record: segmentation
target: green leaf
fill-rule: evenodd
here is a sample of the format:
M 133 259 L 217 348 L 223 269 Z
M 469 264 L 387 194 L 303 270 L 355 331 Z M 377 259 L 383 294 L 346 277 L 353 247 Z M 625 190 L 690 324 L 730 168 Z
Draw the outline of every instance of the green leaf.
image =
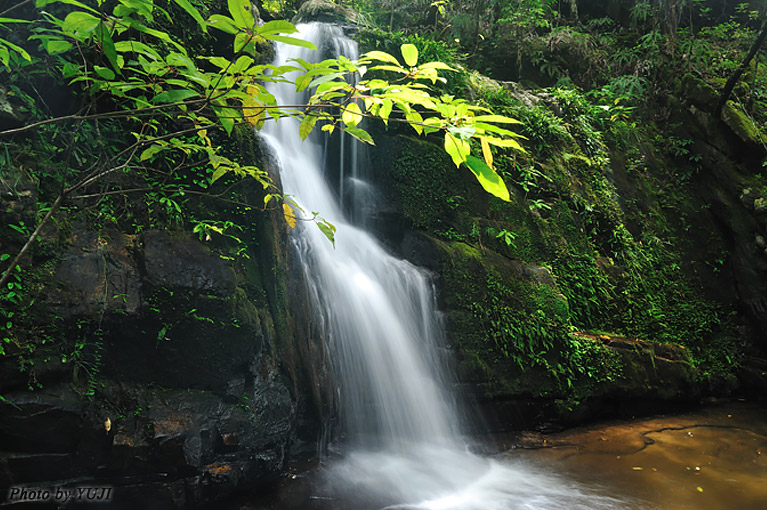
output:
M 48 53 L 51 55 L 62 53 L 72 48 L 72 44 L 70 42 L 61 40 L 46 40 L 48 41 L 43 41 L 43 45 Z
M 523 124 L 519 120 L 499 115 L 482 115 L 473 117 L 473 121 L 488 122 L 504 123 L 513 124 Z
M 229 167 L 223 166 L 219 166 L 214 172 L 211 177 L 211 179 L 210 184 L 211 184 L 215 183 L 218 179 L 224 175 L 229 171 Z
M 251 6 L 249 0 L 228 0 L 228 8 L 235 25 L 240 29 L 244 31 L 251 31 L 255 28 L 256 23 L 251 10 Z
M 128 41 L 119 41 L 115 43 L 115 48 L 118 53 L 134 53 L 141 54 L 156 61 L 162 60 L 158 52 L 151 47 L 139 41 L 132 40 Z
M 76 0 L 36 0 L 36 7 L 38 8 L 43 7 L 50 4 L 56 3 L 60 3 L 69 5 L 73 5 L 78 7 L 92 12 L 98 15 L 101 15 L 97 10 Z
M 393 102 L 389 99 L 384 99 L 378 112 L 379 117 L 384 121 L 384 123 L 388 124 L 388 118 L 391 113 L 393 106 Z
M 445 132 L 444 143 L 444 149 L 451 157 L 457 168 L 461 163 L 465 162 L 467 157 L 470 153 L 470 146 L 467 141 L 457 138 L 449 132 Z
M 116 6 L 113 11 L 113 14 L 117 17 L 126 17 L 135 12 L 149 22 L 153 21 L 152 13 L 155 7 L 151 1 L 143 0 L 119 0 L 121 5 Z
M 187 0 L 173 0 L 174 4 L 175 3 L 191 16 L 200 26 L 203 30 L 203 31 L 207 33 L 207 27 L 203 18 L 199 11 Z
M 458 71 L 443 62 L 435 61 L 433 62 L 429 62 L 419 65 L 419 69 L 439 69 L 457 72 Z
M 409 44 L 403 44 L 400 49 L 404 60 L 408 66 L 412 67 L 417 64 L 418 56 L 418 50 L 415 45 L 407 43 Z
M 316 46 L 311 42 L 296 38 L 287 36 L 277 35 L 265 35 L 264 38 L 272 41 L 281 42 L 285 44 L 307 48 L 313 50 L 317 50 Z
M 305 115 L 302 120 L 299 127 L 299 134 L 302 140 L 306 139 L 313 129 L 318 119 L 318 117 L 314 115 Z
M 223 128 L 224 128 L 228 135 L 231 135 L 234 126 L 235 120 L 241 118 L 237 111 L 229 108 L 214 108 L 214 110 Z
M 65 33 L 76 34 L 88 34 L 94 31 L 102 21 L 100 19 L 86 12 L 80 11 L 75 11 L 68 14 L 64 20 L 62 25 L 62 29 Z
M 151 158 L 156 154 L 161 151 L 165 149 L 165 147 L 161 145 L 157 144 L 153 144 L 142 152 L 139 158 L 141 161 L 145 161 Z
M 347 127 L 343 130 L 347 133 L 351 135 L 358 140 L 362 142 L 367 143 L 371 145 L 375 145 L 374 141 L 370 134 L 363 130 L 358 128 L 352 127 Z
M 502 139 L 491 137 L 484 137 L 489 143 L 497 146 L 513 148 L 522 152 L 526 152 L 525 150 L 519 143 L 512 139 Z
M 170 66 L 177 67 L 177 68 L 182 67 L 189 69 L 196 69 L 195 65 L 191 58 L 187 55 L 175 52 L 170 52 L 165 59 L 166 63 Z
M 19 46 L 8 41 L 4 39 L 0 39 L 0 49 L 3 49 L 2 44 L 12 49 L 16 52 L 20 54 L 24 59 L 31 62 L 31 57 L 28 52 Z
M 219 14 L 214 14 L 209 17 L 208 21 L 208 25 L 225 32 L 231 34 L 235 34 L 239 31 L 233 19 Z
M 469 155 L 465 162 L 468 168 L 472 171 L 479 182 L 486 191 L 499 198 L 508 202 L 510 198 L 508 190 L 502 178 L 483 161 L 480 159 Z
M 182 53 L 186 53 L 186 49 L 181 45 L 175 41 L 173 41 L 169 35 L 165 32 L 153 29 L 146 26 L 140 23 L 134 22 L 130 26 L 141 32 L 151 35 L 168 43 L 173 45 L 178 51 Z
M 342 114 L 342 119 L 345 124 L 349 127 L 353 127 L 360 123 L 363 118 L 362 113 L 360 107 L 356 103 L 352 102 L 352 103 L 347 104 Z
M 397 66 L 389 65 L 378 65 L 370 68 L 370 70 L 380 70 L 396 72 L 402 74 L 408 74 L 408 71 L 398 65 Z
M 416 110 L 411 110 L 406 112 L 405 116 L 411 127 L 420 135 L 424 132 L 424 127 L 422 126 L 423 120 L 422 116 Z
M 292 23 L 284 20 L 275 20 L 266 23 L 256 29 L 256 32 L 263 37 L 270 34 L 289 33 L 287 34 L 294 33 L 298 31 Z
M 93 69 L 98 76 L 106 80 L 110 80 L 110 81 L 115 79 L 115 73 L 111 69 L 102 66 L 94 65 Z
M 335 240 L 334 238 L 336 230 L 336 227 L 332 224 L 323 219 L 317 222 L 317 225 L 320 230 L 332 244 L 335 249 Z
M 380 51 L 371 51 L 364 54 L 362 58 L 364 60 L 369 59 L 388 62 L 400 67 L 399 61 L 393 56 L 387 53 Z
M 172 89 L 161 93 L 155 96 L 152 101 L 154 103 L 172 103 L 181 102 L 192 97 L 199 95 L 199 93 L 193 90 L 177 89 Z
M 120 73 L 120 67 L 118 63 L 116 48 L 114 41 L 112 39 L 108 29 L 102 21 L 99 24 L 97 32 L 97 36 L 103 52 L 105 56 L 115 72 Z

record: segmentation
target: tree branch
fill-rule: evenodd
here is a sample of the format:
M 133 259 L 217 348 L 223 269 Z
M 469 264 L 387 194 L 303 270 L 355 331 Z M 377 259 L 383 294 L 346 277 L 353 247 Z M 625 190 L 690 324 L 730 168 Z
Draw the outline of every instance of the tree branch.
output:
M 730 77 L 726 83 L 714 112 L 714 116 L 718 119 L 721 119 L 722 111 L 740 77 L 748 67 L 751 61 L 758 52 L 767 37 L 767 19 L 763 24 L 759 35 L 753 44 L 749 52 L 739 67 Z

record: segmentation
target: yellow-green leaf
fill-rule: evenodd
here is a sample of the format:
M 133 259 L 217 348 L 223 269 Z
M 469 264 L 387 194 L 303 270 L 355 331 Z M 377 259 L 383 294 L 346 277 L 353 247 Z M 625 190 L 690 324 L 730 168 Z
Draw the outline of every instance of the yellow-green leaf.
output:
M 410 124 L 411 127 L 420 135 L 423 133 L 424 129 L 422 125 L 423 121 L 422 116 L 418 112 L 414 110 L 409 110 L 405 115 L 406 119 Z
M 253 29 L 256 23 L 251 10 L 251 3 L 247 0 L 228 0 L 228 9 L 236 26 L 241 30 L 245 30 L 249 31 Z
M 457 168 L 461 163 L 465 162 L 467 157 L 470 153 L 470 147 L 469 143 L 454 136 L 449 132 L 445 132 L 444 143 L 444 147 L 446 151 L 451 157 Z
M 488 122 L 504 123 L 511 124 L 523 124 L 519 120 L 512 118 L 504 116 L 498 115 L 482 115 L 473 117 L 473 121 Z
M 466 159 L 466 165 L 474 174 L 478 181 L 486 191 L 499 198 L 508 202 L 510 198 L 508 190 L 502 178 L 483 161 L 478 158 L 469 155 Z
M 406 64 L 411 67 L 415 66 L 417 64 L 418 56 L 418 50 L 415 45 L 409 43 L 401 45 L 401 53 Z
M 313 129 L 318 119 L 318 117 L 314 115 L 305 115 L 302 120 L 299 127 L 299 134 L 302 140 L 306 139 Z
M 223 166 L 219 166 L 214 172 L 211 177 L 211 184 L 215 183 L 222 176 L 227 173 L 229 167 Z
M 371 51 L 364 54 L 363 57 L 364 60 L 370 59 L 375 60 L 388 62 L 398 66 L 400 65 L 398 60 L 393 56 L 385 52 L 381 51 Z
M 393 102 L 389 99 L 384 99 L 378 112 L 379 117 L 383 120 L 385 124 L 388 124 L 388 119 L 393 107 Z
M 370 134 L 363 130 L 358 128 L 352 127 L 348 127 L 343 130 L 347 133 L 351 135 L 358 140 L 362 142 L 367 143 L 371 145 L 375 145 L 373 139 Z
M 360 107 L 356 103 L 352 102 L 352 103 L 347 104 L 342 114 L 342 119 L 345 124 L 349 127 L 354 127 L 361 122 L 363 117 Z
M 503 139 L 491 137 L 484 137 L 489 143 L 497 146 L 504 147 L 508 147 L 513 148 L 522 152 L 526 152 L 525 150 L 519 143 L 512 139 Z
M 448 65 L 442 62 L 435 61 L 433 62 L 428 62 L 420 65 L 419 68 L 422 69 L 439 69 L 453 71 L 457 71 Z
M 295 213 L 293 208 L 287 203 L 283 203 L 283 214 L 286 222 L 292 229 L 296 228 L 297 222 Z
M 492 169 L 493 167 L 493 155 L 489 144 L 485 138 L 481 137 L 480 139 L 483 156 L 487 165 Z

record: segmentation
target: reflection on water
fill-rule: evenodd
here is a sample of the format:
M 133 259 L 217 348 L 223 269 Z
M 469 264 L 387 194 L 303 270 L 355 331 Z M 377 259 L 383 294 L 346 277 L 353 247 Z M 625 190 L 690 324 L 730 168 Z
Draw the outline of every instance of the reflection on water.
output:
M 681 415 L 599 424 L 550 435 L 527 433 L 515 439 L 516 448 L 490 459 L 464 452 L 414 447 L 408 455 L 358 451 L 340 460 L 326 462 L 324 466 L 289 476 L 278 490 L 267 499 L 238 504 L 232 508 L 266 510 L 372 510 L 376 509 L 477 510 L 563 510 L 608 508 L 634 510 L 763 510 L 767 509 L 767 412 L 762 404 L 734 403 Z
M 574 430 L 562 434 L 535 438 L 544 448 L 511 452 L 507 456 L 514 458 L 523 457 L 583 483 L 599 483 L 610 486 L 614 492 L 637 501 L 645 501 L 648 507 L 666 510 L 688 509 L 703 510 L 767 510 L 767 411 L 762 405 L 739 403 L 676 416 L 599 425 Z

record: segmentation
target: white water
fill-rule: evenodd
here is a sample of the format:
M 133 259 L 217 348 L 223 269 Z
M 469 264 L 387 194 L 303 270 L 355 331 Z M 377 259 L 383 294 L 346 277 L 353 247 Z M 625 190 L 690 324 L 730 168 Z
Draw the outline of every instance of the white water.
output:
M 483 458 L 468 452 L 460 436 L 457 407 L 449 395 L 440 345 L 443 333 L 430 279 L 424 271 L 387 253 L 371 235 L 347 221 L 337 195 L 326 182 L 323 169 L 325 143 L 314 137 L 301 142 L 296 119 L 284 118 L 263 128 L 263 136 L 279 163 L 283 190 L 305 209 L 307 219 L 317 212 L 337 227 L 335 249 L 311 221 L 300 221 L 293 238 L 301 254 L 301 258 L 334 365 L 342 417 L 348 448 L 341 460 L 331 462 L 327 470 L 328 493 L 335 502 L 332 508 L 398 508 L 483 510 L 506 509 L 584 509 L 617 508 L 615 500 L 590 493 L 558 477 L 525 467 Z M 314 42 L 317 47 L 356 58 L 356 47 L 338 27 L 313 23 L 299 26 L 301 38 Z M 277 45 L 276 65 L 282 65 L 295 58 L 317 61 L 330 56 L 297 47 Z M 279 104 L 300 104 L 307 99 L 288 84 L 269 85 Z M 353 154 L 351 167 L 357 163 L 356 152 L 348 149 L 354 140 L 348 138 L 340 146 Z M 338 185 L 342 196 L 345 180 L 342 172 Z M 359 184 L 356 169 L 349 184 Z

